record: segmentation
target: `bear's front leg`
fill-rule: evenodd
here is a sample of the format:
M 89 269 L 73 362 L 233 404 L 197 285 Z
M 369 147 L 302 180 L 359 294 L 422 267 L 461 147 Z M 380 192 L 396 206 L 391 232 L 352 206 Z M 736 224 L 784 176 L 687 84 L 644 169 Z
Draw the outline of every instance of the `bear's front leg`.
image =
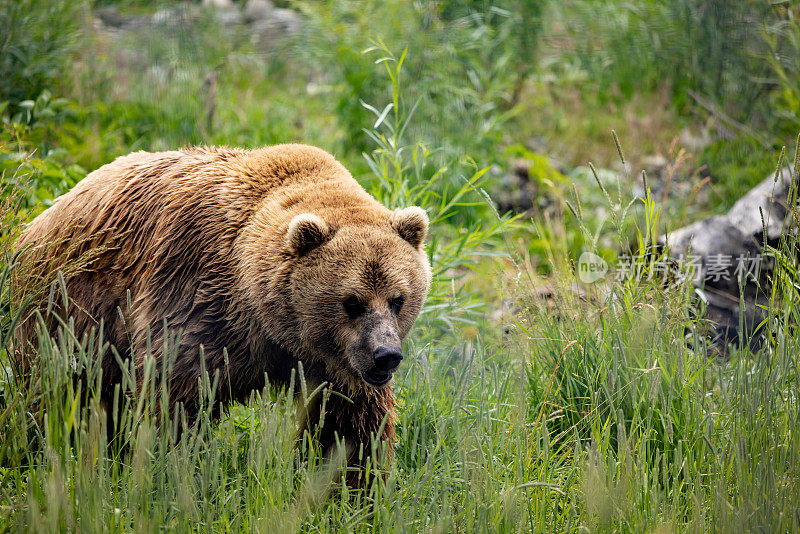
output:
M 395 439 L 395 399 L 393 391 L 388 387 L 366 389 L 347 396 L 328 391 L 320 395 L 312 403 L 308 412 L 308 430 L 317 435 L 323 456 L 331 460 L 337 453 L 337 447 L 344 446 L 347 460 L 346 483 L 351 487 L 365 487 L 376 473 L 385 473 L 392 455 L 392 449 Z M 324 416 L 322 413 L 324 403 Z

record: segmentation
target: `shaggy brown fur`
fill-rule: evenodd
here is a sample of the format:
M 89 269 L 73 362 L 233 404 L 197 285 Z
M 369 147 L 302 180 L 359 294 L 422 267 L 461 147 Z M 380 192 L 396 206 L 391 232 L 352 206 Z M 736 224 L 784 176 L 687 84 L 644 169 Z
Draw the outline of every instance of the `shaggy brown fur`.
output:
M 96 251 L 86 267 L 66 281 L 71 304 L 66 314 L 73 317 L 78 338 L 103 322 L 105 337 L 124 356 L 143 366 L 148 344 L 158 365 L 163 359 L 164 326 L 183 331 L 170 381 L 170 403 L 182 403 L 190 418 L 197 410 L 201 345 L 208 373 L 220 372 L 220 401 L 241 400 L 265 385 L 265 373 L 272 384 L 286 384 L 300 360 L 311 387 L 326 382 L 353 401 L 331 396 L 326 411 L 323 446 L 332 446 L 334 431 L 354 450 L 368 442 L 386 418 L 382 439 L 394 439 L 394 395 L 387 383 L 399 359 L 376 369 L 379 350 L 397 350 L 417 317 L 429 287 L 431 272 L 423 246 L 429 220 L 422 210 L 414 207 L 392 212 L 373 199 L 329 153 L 304 145 L 281 145 L 255 150 L 200 148 L 158 153 L 134 152 L 96 170 L 33 221 L 18 240 L 18 248 L 30 247 L 25 256 L 28 265 L 45 264 L 57 269 L 91 251 Z M 104 399 L 109 407 L 122 372 L 109 350 L 103 362 Z M 23 360 L 36 343 L 30 320 L 17 331 Z M 128 289 L 133 299 L 130 311 L 125 300 Z M 48 324 L 53 335 L 57 323 Z M 230 355 L 226 366 L 223 349 Z

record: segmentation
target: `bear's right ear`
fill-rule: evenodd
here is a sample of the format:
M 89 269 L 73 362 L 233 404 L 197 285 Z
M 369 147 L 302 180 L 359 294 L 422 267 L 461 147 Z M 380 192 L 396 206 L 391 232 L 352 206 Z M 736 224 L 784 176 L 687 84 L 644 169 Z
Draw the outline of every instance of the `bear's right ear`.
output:
M 315 248 L 320 246 L 329 240 L 332 236 L 333 232 L 323 219 L 316 215 L 307 213 L 295 216 L 291 221 L 288 228 L 288 243 L 291 250 L 299 256 L 303 256 Z
M 429 219 L 427 213 L 422 208 L 415 206 L 393 211 L 391 221 L 392 225 L 399 235 L 414 247 L 420 249 L 426 237 L 429 224 Z

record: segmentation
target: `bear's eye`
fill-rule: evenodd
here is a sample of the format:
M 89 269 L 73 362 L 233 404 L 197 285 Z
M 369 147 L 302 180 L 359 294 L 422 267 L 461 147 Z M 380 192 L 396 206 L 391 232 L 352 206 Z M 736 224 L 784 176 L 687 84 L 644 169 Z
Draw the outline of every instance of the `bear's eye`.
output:
M 355 297 L 349 297 L 343 302 L 343 306 L 345 310 L 349 317 L 354 319 L 364 314 L 366 310 L 366 305 L 362 301 Z
M 399 315 L 400 312 L 404 304 L 404 298 L 402 295 L 397 297 L 390 299 L 389 304 L 392 311 L 395 315 Z

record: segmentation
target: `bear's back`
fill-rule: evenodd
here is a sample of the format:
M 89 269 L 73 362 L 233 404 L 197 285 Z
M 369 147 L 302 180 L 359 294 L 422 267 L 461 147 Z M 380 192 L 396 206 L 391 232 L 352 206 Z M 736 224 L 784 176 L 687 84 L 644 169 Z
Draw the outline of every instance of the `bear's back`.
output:
M 316 188 L 322 182 L 336 182 L 348 189 L 364 191 L 342 165 L 326 152 L 315 147 L 295 144 L 285 144 L 250 150 L 215 147 L 186 148 L 182 150 L 152 153 L 142 151 L 122 156 L 92 172 L 27 226 L 17 242 L 18 249 L 47 239 L 65 241 L 64 245 L 75 245 L 77 241 L 83 241 L 82 250 L 99 245 L 95 236 L 109 230 L 131 231 L 140 235 L 156 232 L 174 217 L 189 214 L 205 218 L 213 215 L 208 210 L 213 206 L 218 215 L 223 214 L 229 224 L 239 227 L 246 222 L 267 195 L 277 190 L 288 196 L 292 190 L 302 191 Z

